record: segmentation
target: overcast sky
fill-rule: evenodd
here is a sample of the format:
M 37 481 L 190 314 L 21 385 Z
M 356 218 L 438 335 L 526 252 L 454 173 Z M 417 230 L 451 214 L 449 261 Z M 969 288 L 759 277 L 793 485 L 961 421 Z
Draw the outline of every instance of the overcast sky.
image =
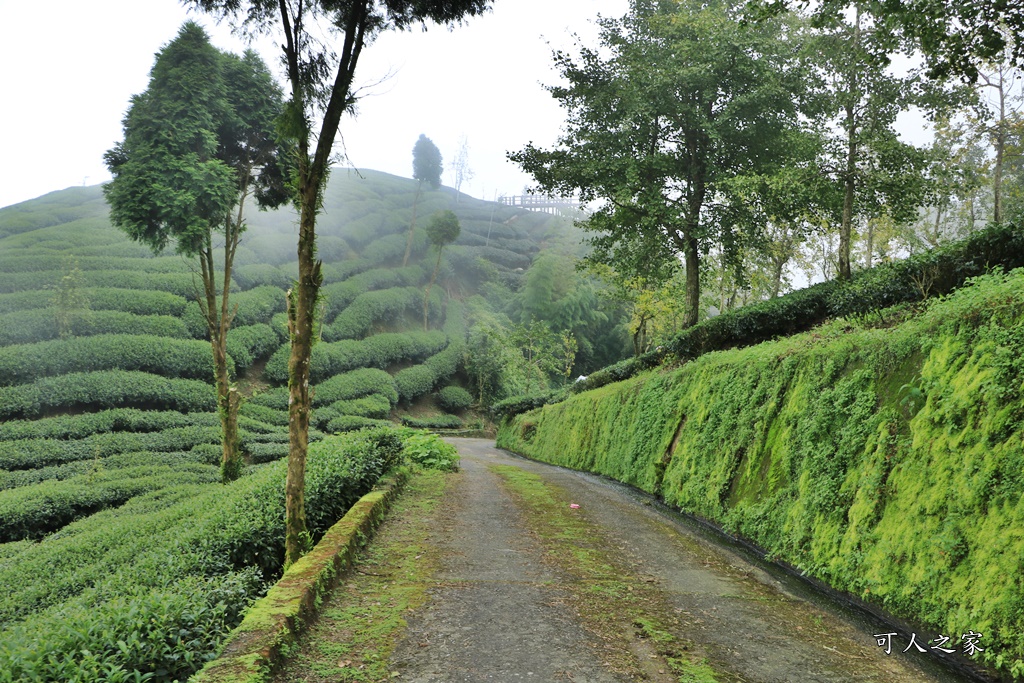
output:
M 411 177 L 412 147 L 421 132 L 437 143 L 445 160 L 444 184 L 453 185 L 450 165 L 463 134 L 469 143 L 469 164 L 476 176 L 461 189 L 480 198 L 519 193 L 531 179 L 505 160 L 505 151 L 518 150 L 530 140 L 545 146 L 554 142 L 564 118 L 561 110 L 542 86 L 556 82 L 550 50 L 571 47 L 574 32 L 593 45 L 597 33 L 592 19 L 599 15 L 619 17 L 627 10 L 628 0 L 496 0 L 493 11 L 449 32 L 443 28 L 384 35 L 364 51 L 356 75 L 361 85 L 372 85 L 391 73 L 391 78 L 366 90 L 355 118 L 345 118 L 340 133 L 352 165 Z M 146 89 L 155 53 L 175 36 L 182 23 L 192 17 L 207 29 L 218 48 L 241 53 L 244 42 L 204 15 L 190 13 L 176 0 L 59 0 L 44 5 L 0 0 L 3 9 L 0 33 L 0 121 L 2 125 L 3 175 L 0 184 L 0 207 L 75 185 L 93 185 L 109 180 L 101 155 L 122 138 L 121 120 L 131 96 Z M 277 48 L 271 41 L 254 45 L 280 79 Z

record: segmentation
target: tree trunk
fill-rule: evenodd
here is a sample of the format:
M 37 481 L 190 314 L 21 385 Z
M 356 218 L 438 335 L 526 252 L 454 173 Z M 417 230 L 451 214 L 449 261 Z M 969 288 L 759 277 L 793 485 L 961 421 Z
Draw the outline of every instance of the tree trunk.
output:
M 417 186 L 417 192 L 414 199 L 412 218 L 407 239 L 407 242 L 402 264 L 402 267 L 406 267 L 410 256 L 416 221 L 418 200 L 421 194 L 422 180 L 420 180 Z
M 442 248 L 439 247 L 438 252 L 438 257 L 429 282 L 425 291 L 423 309 L 424 331 L 428 331 L 429 329 L 428 317 L 429 313 L 429 297 L 431 289 L 435 281 L 439 268 L 441 257 Z
M 692 232 L 688 231 L 684 236 L 685 244 L 684 254 L 685 274 L 685 311 L 683 323 L 684 328 L 692 327 L 698 322 L 700 291 L 699 258 L 698 243 Z

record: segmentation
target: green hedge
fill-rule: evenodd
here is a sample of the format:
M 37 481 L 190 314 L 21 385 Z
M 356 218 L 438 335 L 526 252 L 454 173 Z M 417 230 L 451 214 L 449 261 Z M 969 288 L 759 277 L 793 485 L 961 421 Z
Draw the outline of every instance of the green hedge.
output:
M 157 465 L 139 466 L 108 471 L 104 470 L 83 474 L 60 481 L 52 480 L 17 488 L 0 491 L 0 543 L 29 539 L 38 539 L 81 517 L 87 516 L 105 508 L 120 505 L 140 494 L 165 488 L 172 485 L 214 483 L 220 480 L 219 467 L 195 463 L 183 463 L 175 466 Z
M 358 399 L 344 400 L 334 402 L 329 407 L 334 410 L 340 415 L 346 415 L 385 419 L 390 415 L 391 403 L 386 397 L 378 394 L 372 394 Z
M 187 451 L 158 452 L 131 452 L 113 455 L 106 458 L 100 464 L 93 460 L 84 460 L 27 470 L 6 471 L 0 469 L 0 490 L 12 489 L 52 480 L 58 481 L 100 471 L 107 472 L 122 469 L 146 466 L 163 466 L 174 467 L 191 464 L 215 465 L 219 466 L 222 455 L 220 445 L 200 444 Z M 212 447 L 212 452 L 207 451 L 206 447 Z
M 716 522 L 805 573 L 935 632 L 959 634 L 971 629 L 984 633 L 986 651 L 978 658 L 1014 677 L 1024 676 L 1024 588 L 1017 578 L 1024 555 L 1024 384 L 1024 268 L 1005 275 L 987 275 L 943 299 L 933 300 L 924 312 L 893 327 L 873 329 L 859 321 L 836 321 L 810 332 L 756 346 L 713 353 L 678 368 L 645 373 L 503 422 L 497 444 L 543 461 L 604 474 L 660 495 L 668 503 Z
M 327 431 L 333 433 L 341 433 L 379 427 L 388 427 L 392 424 L 385 420 L 376 419 L 352 415 L 341 415 L 330 420 L 325 427 Z
M 0 469 L 12 470 L 42 467 L 74 461 L 104 458 L 114 454 L 141 451 L 172 451 L 185 450 L 201 443 L 220 443 L 222 434 L 219 426 L 188 426 L 153 432 L 112 432 L 96 434 L 77 440 L 35 439 L 25 439 L 2 442 L 4 447 L 0 453 Z
M 118 311 L 96 310 L 84 310 L 72 314 L 69 319 L 71 336 L 81 337 L 103 334 L 133 334 L 185 339 L 191 336 L 183 322 L 177 318 L 165 315 L 137 315 Z M 41 308 L 13 312 L 0 315 L 0 346 L 31 343 L 59 338 L 56 308 Z
M 335 282 L 322 286 L 320 294 L 325 306 L 324 320 L 330 322 L 361 294 L 371 291 L 396 287 L 420 285 L 425 279 L 425 274 L 422 268 L 414 265 L 401 268 L 379 268 L 356 274 L 342 281 Z
M 245 607 L 281 575 L 284 552 L 284 485 L 286 462 L 265 464 L 232 484 L 177 485 L 136 497 L 119 508 L 104 510 L 70 525 L 34 545 L 20 545 L 11 559 L 0 564 L 0 680 L 4 683 L 27 680 L 133 680 L 151 673 L 151 681 L 185 680 L 215 655 L 221 642 L 242 617 Z M 401 455 L 401 441 L 394 433 L 362 432 L 342 437 L 331 437 L 310 446 L 306 477 L 306 512 L 310 532 L 315 542 Z
M 112 310 L 141 315 L 167 315 L 179 317 L 183 314 L 187 301 L 185 297 L 167 292 L 125 289 L 110 287 L 93 287 L 83 289 L 91 310 Z M 0 295 L 0 314 L 49 307 L 51 299 L 47 293 L 38 291 L 27 291 Z
M 153 290 L 171 293 L 186 298 L 195 298 L 196 283 L 191 273 L 150 273 L 135 271 L 107 270 L 82 271 L 82 280 L 85 287 L 109 287 L 133 290 Z M 48 286 L 59 282 L 64 272 L 57 270 L 7 274 L 0 283 L 0 292 L 9 293 L 36 290 L 43 290 Z M 232 289 L 236 291 L 237 285 L 232 282 Z
M 316 385 L 313 401 L 313 406 L 325 406 L 341 400 L 357 399 L 374 394 L 378 394 L 386 398 L 393 404 L 398 402 L 398 395 L 393 378 L 385 371 L 373 368 L 364 368 L 335 376 Z
M 284 409 L 276 409 L 257 402 L 251 399 L 243 403 L 239 411 L 240 416 L 259 421 L 259 422 L 277 426 L 287 426 L 289 421 L 287 410 L 287 398 L 285 398 Z
M 75 254 L 75 263 L 81 271 L 133 271 L 147 273 L 192 273 L 190 263 L 178 256 L 150 257 L 98 256 L 86 256 Z M 22 250 L 10 255 L 0 256 L 0 272 L 11 273 L 20 273 L 53 270 L 56 256 L 51 250 L 35 249 L 31 251 Z
M 232 322 L 232 327 L 242 327 L 265 323 L 269 323 L 275 314 L 285 311 L 286 307 L 285 292 L 278 288 L 270 286 L 261 286 L 251 290 L 232 293 L 229 299 L 229 307 L 236 312 Z M 201 311 L 198 302 L 190 300 L 183 314 L 184 321 L 193 337 L 204 339 L 208 338 L 208 329 L 206 320 Z
M 245 265 L 237 266 L 233 269 L 233 278 L 242 290 L 248 290 L 262 286 L 270 286 L 282 290 L 288 290 L 294 278 L 276 266 L 264 263 L 253 263 Z
M 919 301 L 947 293 L 995 267 L 1010 269 L 1024 266 L 1024 233 L 1020 225 L 999 225 L 993 224 L 963 240 L 918 254 L 903 260 L 857 272 L 849 282 L 834 280 L 799 290 L 778 298 L 756 303 L 701 322 L 678 335 L 660 350 L 629 359 L 595 372 L 570 387 L 571 393 L 577 393 L 629 378 L 642 371 L 658 366 L 667 358 L 689 361 L 711 351 L 751 345 L 808 330 L 831 318 L 865 316 L 900 303 Z
M 401 419 L 404 426 L 421 429 L 458 429 L 464 426 L 461 419 L 453 415 L 442 415 L 433 417 L 421 418 L 417 418 L 406 416 Z
M 393 320 L 408 311 L 422 316 L 424 291 L 415 287 L 405 287 L 366 292 L 360 295 L 328 325 L 323 327 L 323 339 L 329 342 L 365 336 L 373 324 Z M 439 288 L 434 288 L 430 300 L 429 315 L 434 318 L 440 312 L 442 295 Z
M 240 373 L 247 369 L 255 362 L 268 357 L 281 346 L 279 338 L 270 325 L 263 323 L 245 326 L 233 327 L 228 332 L 226 345 L 229 356 L 234 360 L 236 372 Z
M 404 361 L 417 362 L 444 348 L 446 344 L 446 335 L 439 331 L 419 332 L 375 334 L 363 340 L 345 340 L 329 343 L 317 343 L 313 348 L 310 360 L 310 382 L 317 383 L 339 373 L 362 367 L 375 367 L 383 369 L 392 364 Z M 267 363 L 263 376 L 269 381 L 283 383 L 287 382 L 287 366 L 290 347 L 286 345 L 280 347 Z
M 209 343 L 197 340 L 165 338 L 147 335 L 98 335 L 90 337 L 69 338 L 0 348 L 0 386 L 27 383 L 39 378 L 78 372 L 110 370 L 137 370 L 170 377 L 213 381 L 213 361 Z M 228 363 L 229 372 L 234 373 L 234 364 L 229 356 Z
M 182 412 L 210 412 L 216 408 L 215 390 L 209 384 L 196 380 L 166 378 L 142 372 L 113 370 L 87 373 L 73 373 L 57 377 L 43 378 L 31 384 L 0 388 L 0 419 L 36 416 L 45 411 L 62 409 L 136 407 L 172 409 Z
M 456 300 L 449 300 L 444 330 L 449 342 L 445 349 L 427 359 L 423 364 L 402 370 L 395 375 L 395 384 L 402 400 L 408 403 L 417 397 L 431 391 L 437 383 L 443 381 L 455 373 L 463 361 L 466 331 L 462 303 Z
M 473 402 L 473 398 L 469 391 L 461 387 L 452 385 L 443 388 L 437 392 L 436 400 L 441 409 L 449 413 L 455 413 L 460 412 L 470 407 Z
M 196 412 L 185 414 L 175 411 L 141 410 L 130 408 L 117 408 L 98 412 L 75 415 L 64 415 L 33 420 L 12 420 L 0 422 L 0 442 L 18 439 L 45 438 L 54 439 L 78 439 L 102 432 L 152 432 L 183 427 L 199 426 L 204 427 L 220 427 L 219 414 Z M 249 432 L 262 433 L 276 431 L 275 424 L 248 417 L 245 410 L 239 419 L 239 426 Z

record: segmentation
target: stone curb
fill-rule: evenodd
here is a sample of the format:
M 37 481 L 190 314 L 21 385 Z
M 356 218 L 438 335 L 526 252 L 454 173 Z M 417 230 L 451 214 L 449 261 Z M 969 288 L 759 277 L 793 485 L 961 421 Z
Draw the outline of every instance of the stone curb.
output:
M 228 638 L 219 657 L 208 664 L 190 679 L 190 683 L 265 683 L 277 665 L 286 658 L 299 633 L 318 612 L 324 595 L 335 586 L 340 576 L 353 564 L 358 552 L 367 542 L 409 476 L 407 470 L 400 470 L 381 481 L 374 489 L 356 502 L 343 518 L 330 528 L 315 548 L 290 567 L 266 595 L 251 606 L 245 617 Z

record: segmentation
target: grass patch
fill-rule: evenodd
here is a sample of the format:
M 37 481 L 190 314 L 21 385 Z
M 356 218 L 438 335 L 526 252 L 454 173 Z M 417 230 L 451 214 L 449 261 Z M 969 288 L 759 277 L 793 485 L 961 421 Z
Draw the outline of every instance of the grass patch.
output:
M 430 523 L 447 486 L 447 474 L 434 470 L 424 470 L 416 473 L 408 483 L 375 537 L 346 580 L 328 597 L 319 619 L 303 636 L 295 653 L 273 680 L 281 683 L 299 680 L 308 682 L 366 683 L 392 679 L 388 664 L 391 653 L 406 625 L 405 614 L 425 603 L 440 556 L 440 550 L 432 543 L 429 533 Z

